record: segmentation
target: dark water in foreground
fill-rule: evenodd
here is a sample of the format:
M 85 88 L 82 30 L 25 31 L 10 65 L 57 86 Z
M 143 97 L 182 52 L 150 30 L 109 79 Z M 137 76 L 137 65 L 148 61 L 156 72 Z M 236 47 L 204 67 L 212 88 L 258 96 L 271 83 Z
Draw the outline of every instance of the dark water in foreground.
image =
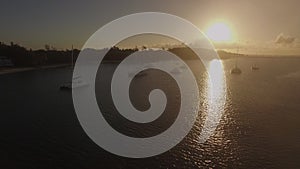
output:
M 58 90 L 61 84 L 71 79 L 71 70 L 66 68 L 31 71 L 0 76 L 0 104 L 1 108 L 0 129 L 0 168 L 93 168 L 189 168 L 300 168 L 300 58 L 255 58 L 251 59 L 242 59 L 238 61 L 239 65 L 243 72 L 241 75 L 232 75 L 228 73 L 235 63 L 232 59 L 223 61 L 225 71 L 227 87 L 227 95 L 225 111 L 220 123 L 214 135 L 209 138 L 204 144 L 200 144 L 197 139 L 201 121 L 197 121 L 194 128 L 182 142 L 168 152 L 151 158 L 141 159 L 132 159 L 115 156 L 103 150 L 91 141 L 81 128 L 73 108 L 71 92 Z M 251 71 L 250 66 L 255 63 L 259 65 L 260 71 Z

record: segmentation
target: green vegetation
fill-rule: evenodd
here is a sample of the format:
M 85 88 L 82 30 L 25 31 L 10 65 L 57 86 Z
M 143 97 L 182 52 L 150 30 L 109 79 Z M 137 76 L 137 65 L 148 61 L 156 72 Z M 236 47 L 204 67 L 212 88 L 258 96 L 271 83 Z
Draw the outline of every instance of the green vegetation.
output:
M 4 43 L 0 42 L 0 56 L 2 56 L 6 57 L 11 60 L 14 66 L 17 67 L 23 67 L 42 66 L 46 65 L 63 64 L 71 64 L 72 58 L 71 59 L 72 51 L 73 50 L 56 50 L 55 48 L 51 48 L 49 45 L 45 45 L 45 49 L 34 50 L 30 49 L 26 49 L 26 48 L 12 42 L 8 45 Z M 73 52 L 74 54 L 74 58 L 78 58 L 77 57 L 80 51 L 76 49 L 75 48 Z

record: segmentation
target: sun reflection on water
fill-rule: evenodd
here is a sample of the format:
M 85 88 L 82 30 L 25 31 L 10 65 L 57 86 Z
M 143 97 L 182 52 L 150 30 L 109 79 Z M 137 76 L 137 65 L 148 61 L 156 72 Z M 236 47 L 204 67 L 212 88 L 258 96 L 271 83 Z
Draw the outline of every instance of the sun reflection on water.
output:
M 221 61 L 222 60 L 212 60 L 209 65 L 209 69 L 207 71 L 207 78 L 206 82 L 207 82 L 205 90 L 206 90 L 206 96 L 207 110 L 206 119 L 204 122 L 203 128 L 199 137 L 199 142 L 202 143 L 206 141 L 210 136 L 210 135 L 216 128 L 224 112 L 226 99 L 226 85 L 224 72 L 223 65 Z

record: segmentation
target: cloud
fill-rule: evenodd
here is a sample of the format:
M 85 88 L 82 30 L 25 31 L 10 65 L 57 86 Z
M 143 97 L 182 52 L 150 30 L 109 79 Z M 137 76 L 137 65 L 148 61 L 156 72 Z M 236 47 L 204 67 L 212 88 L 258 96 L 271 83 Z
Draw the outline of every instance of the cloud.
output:
M 278 44 L 288 44 L 286 45 L 294 43 L 296 39 L 295 37 L 287 36 L 282 33 L 280 34 L 276 37 L 275 43 Z

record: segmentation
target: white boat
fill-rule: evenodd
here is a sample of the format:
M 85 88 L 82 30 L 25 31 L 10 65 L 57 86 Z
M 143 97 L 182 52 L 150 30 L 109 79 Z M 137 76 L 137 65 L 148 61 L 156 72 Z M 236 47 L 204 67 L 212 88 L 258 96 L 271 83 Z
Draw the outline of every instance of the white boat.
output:
M 237 68 L 239 67 L 233 67 L 235 68 L 231 69 L 230 73 L 233 74 L 241 74 L 242 73 L 241 69 Z
M 254 70 L 259 70 L 260 68 L 256 65 L 252 65 L 251 68 L 251 70 L 256 71 Z
M 60 90 L 71 90 L 71 89 L 80 87 L 88 85 L 78 74 L 77 76 L 73 76 L 72 80 L 71 82 L 67 82 L 61 85 L 60 86 Z M 72 46 L 72 56 L 71 54 L 72 59 L 71 62 L 72 62 L 71 64 L 73 69 L 74 56 L 73 58 L 73 44 Z
M 72 82 L 68 82 L 63 84 L 60 86 L 60 90 L 70 90 L 74 88 L 77 88 L 89 85 L 79 76 L 75 76 L 72 80 Z
M 237 62 L 237 57 L 235 60 L 235 67 L 231 69 L 230 73 L 233 74 L 234 74 L 238 75 L 242 73 L 242 70 L 238 67 Z M 239 48 L 237 48 L 237 53 L 236 53 L 238 56 L 239 52 Z

